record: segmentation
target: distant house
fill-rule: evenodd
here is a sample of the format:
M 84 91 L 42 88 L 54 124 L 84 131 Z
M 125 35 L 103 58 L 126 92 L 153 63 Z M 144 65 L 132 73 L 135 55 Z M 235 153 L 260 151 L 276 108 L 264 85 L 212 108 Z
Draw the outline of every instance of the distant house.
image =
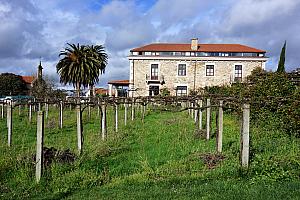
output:
M 93 90 L 95 91 L 93 91 L 96 96 L 107 96 L 108 94 L 108 89 L 102 88 L 94 88 Z M 90 91 L 89 89 L 86 93 L 86 97 L 89 97 L 90 95 Z
M 22 80 L 26 83 L 27 90 L 26 93 L 28 95 L 30 95 L 30 92 L 33 85 L 33 80 L 34 82 L 35 78 L 34 76 L 21 76 Z
M 130 62 L 130 75 L 129 96 L 150 96 L 160 94 L 161 89 L 166 89 L 170 91 L 171 95 L 188 95 L 190 92 L 206 86 L 213 86 L 230 84 L 234 82 L 239 82 L 244 80 L 244 78 L 250 74 L 252 70 L 258 67 L 264 69 L 267 58 L 265 55 L 266 51 L 243 45 L 237 44 L 199 44 L 197 37 L 188 44 L 160 43 L 149 44 L 138 48 L 131 49 L 128 58 Z
M 23 81 L 26 83 L 27 89 L 28 89 L 26 93 L 28 94 L 26 95 L 31 95 L 31 90 L 34 84 L 38 79 L 42 79 L 42 72 L 43 66 L 42 68 L 41 60 L 40 63 L 38 67 L 37 74 L 37 76 L 21 76 Z

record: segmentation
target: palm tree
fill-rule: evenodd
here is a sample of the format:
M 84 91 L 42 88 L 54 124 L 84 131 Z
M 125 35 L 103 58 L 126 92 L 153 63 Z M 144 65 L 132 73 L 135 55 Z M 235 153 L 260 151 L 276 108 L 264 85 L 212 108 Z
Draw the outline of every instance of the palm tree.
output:
M 85 87 L 93 85 L 99 81 L 99 75 L 103 73 L 107 64 L 107 55 L 104 50 L 104 47 L 100 45 L 91 46 L 70 44 L 68 42 L 68 46 L 64 50 L 60 52 L 59 56 L 63 56 L 56 66 L 57 72 L 60 76 L 60 82 L 66 84 L 73 84 L 77 91 L 77 101 L 78 105 L 76 106 L 77 114 L 77 133 L 78 149 L 80 154 L 82 150 L 83 137 L 82 132 L 83 132 L 82 123 L 82 114 L 80 102 L 80 87 L 83 86 Z
M 89 54 L 93 60 L 97 63 L 99 70 L 101 74 L 105 72 L 105 68 L 107 64 L 107 54 L 106 54 L 103 46 L 99 45 L 90 45 L 92 46 L 87 46 L 89 53 Z M 94 82 L 92 81 L 89 86 L 90 86 L 90 96 L 94 96 L 93 91 Z M 97 78 L 96 82 L 100 81 Z
M 105 72 L 105 68 L 107 64 L 107 60 L 108 58 L 103 46 L 102 45 L 88 46 L 90 45 L 69 44 L 68 42 L 68 46 L 64 50 L 60 52 L 59 56 L 63 56 L 56 66 L 57 72 L 60 76 L 60 82 L 64 84 L 72 84 L 76 89 L 77 97 L 80 98 L 80 88 L 81 86 L 85 87 L 93 85 L 99 81 L 99 75 Z

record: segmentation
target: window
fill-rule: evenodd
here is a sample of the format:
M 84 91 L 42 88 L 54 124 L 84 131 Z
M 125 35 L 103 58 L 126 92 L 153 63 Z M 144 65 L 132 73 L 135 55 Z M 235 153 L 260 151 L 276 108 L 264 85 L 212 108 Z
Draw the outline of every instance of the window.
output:
M 177 86 L 176 88 L 176 92 L 177 96 L 186 96 L 187 94 L 187 86 Z
M 242 65 L 235 65 L 234 80 L 237 81 L 241 81 L 242 79 Z
M 214 76 L 214 65 L 206 65 L 206 76 Z
M 158 80 L 158 64 L 151 64 L 151 80 Z
M 185 56 L 185 52 L 173 52 L 173 55 L 176 56 Z
M 186 64 L 179 64 L 178 67 L 178 76 L 186 76 Z

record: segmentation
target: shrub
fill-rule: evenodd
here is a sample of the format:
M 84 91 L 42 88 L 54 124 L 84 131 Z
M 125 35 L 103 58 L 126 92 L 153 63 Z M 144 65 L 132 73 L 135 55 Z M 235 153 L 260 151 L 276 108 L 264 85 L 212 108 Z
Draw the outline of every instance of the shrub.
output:
M 287 74 L 281 73 L 267 72 L 257 67 L 247 78 L 246 83 L 235 83 L 230 86 L 221 86 L 205 87 L 205 94 L 208 95 L 233 96 L 242 101 L 246 99 L 251 103 L 251 118 L 260 121 L 268 120 L 268 116 L 271 114 L 277 116 L 281 123 L 277 126 L 284 128 L 290 135 L 300 136 L 300 93 L 300 89 L 295 86 L 288 78 Z

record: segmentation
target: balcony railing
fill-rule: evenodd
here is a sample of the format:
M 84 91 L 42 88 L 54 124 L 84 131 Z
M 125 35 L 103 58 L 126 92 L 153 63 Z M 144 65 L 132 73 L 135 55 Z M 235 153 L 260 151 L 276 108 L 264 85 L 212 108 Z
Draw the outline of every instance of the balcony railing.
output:
M 153 80 L 151 81 L 155 80 L 159 80 L 159 76 L 147 75 L 146 76 L 146 80 Z
M 159 76 L 155 76 L 146 74 L 146 82 L 148 83 L 152 82 L 153 83 L 157 83 L 164 84 L 164 76 L 163 75 Z

